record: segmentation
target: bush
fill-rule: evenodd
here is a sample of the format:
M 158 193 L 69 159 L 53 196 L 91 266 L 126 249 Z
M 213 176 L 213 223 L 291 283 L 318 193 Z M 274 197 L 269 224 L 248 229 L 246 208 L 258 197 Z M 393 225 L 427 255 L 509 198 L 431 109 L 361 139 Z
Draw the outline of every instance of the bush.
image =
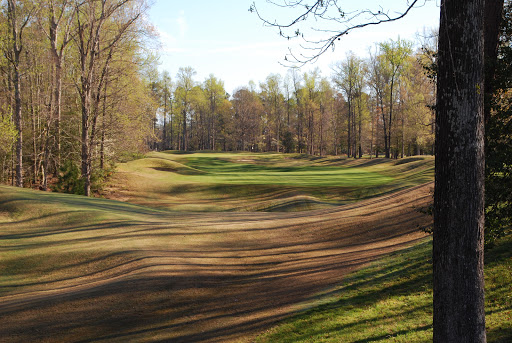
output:
M 53 188 L 53 190 L 59 192 L 72 194 L 83 195 L 84 193 L 84 181 L 81 176 L 81 172 L 78 166 L 71 160 L 66 160 L 59 170 L 58 175 L 58 179 L 56 183 Z
M 53 187 L 53 191 L 71 194 L 84 195 L 85 182 L 82 178 L 81 171 L 77 164 L 71 160 L 67 160 L 61 167 L 58 174 L 58 179 L 56 183 Z M 91 175 L 91 192 L 97 192 L 102 190 L 108 180 L 114 172 L 115 167 L 113 164 L 104 169 L 94 169 Z

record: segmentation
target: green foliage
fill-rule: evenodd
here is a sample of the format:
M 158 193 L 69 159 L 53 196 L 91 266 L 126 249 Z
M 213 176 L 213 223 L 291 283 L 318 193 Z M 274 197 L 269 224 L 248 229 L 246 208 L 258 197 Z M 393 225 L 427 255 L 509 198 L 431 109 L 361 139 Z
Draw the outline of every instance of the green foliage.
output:
M 66 160 L 59 170 L 57 183 L 53 187 L 54 191 L 65 193 L 81 195 L 85 194 L 84 193 L 84 181 L 81 176 L 81 172 L 79 168 L 74 161 L 70 160 Z
M 7 116 L 3 116 L 0 119 L 0 153 L 5 154 L 9 154 L 17 138 L 18 134 L 16 129 L 14 125 Z
M 99 168 L 95 168 L 91 176 L 91 190 L 94 192 L 98 192 L 104 189 L 104 188 L 109 181 L 111 177 L 114 173 L 116 168 L 114 163 L 108 165 L 103 169 Z
M 293 134 L 291 131 L 286 131 L 283 136 L 282 142 L 284 149 L 286 153 L 291 153 L 295 151 L 295 142 Z
M 80 169 L 74 161 L 70 160 L 66 160 L 59 170 L 58 179 L 53 188 L 54 191 L 58 192 L 71 194 L 84 195 L 84 181 L 82 177 Z M 91 191 L 96 192 L 102 190 L 109 179 L 113 174 L 115 170 L 115 166 L 113 164 L 104 169 L 96 168 L 91 175 Z
M 512 108 L 512 96 L 510 92 L 512 85 L 510 81 L 512 77 L 512 4 L 507 2 L 504 9 L 504 18 L 498 57 L 494 96 L 491 102 L 492 106 L 491 114 L 486 123 L 486 227 L 485 242 L 487 247 L 492 247 L 497 239 L 507 234 L 512 226 Z

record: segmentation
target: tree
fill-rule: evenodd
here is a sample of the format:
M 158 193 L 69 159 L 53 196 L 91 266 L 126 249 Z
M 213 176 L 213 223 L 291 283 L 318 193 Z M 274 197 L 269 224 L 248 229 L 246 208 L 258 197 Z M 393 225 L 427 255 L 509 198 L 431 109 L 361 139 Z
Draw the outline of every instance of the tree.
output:
M 14 121 L 17 132 L 16 147 L 16 186 L 23 187 L 23 137 L 22 114 L 22 99 L 20 61 L 23 48 L 24 32 L 33 15 L 35 8 L 32 4 L 21 1 L 13 0 L 7 0 L 7 7 L 8 28 L 10 32 L 10 48 L 7 52 L 8 59 L 12 68 L 12 82 L 14 86 Z
M 206 129 L 207 133 L 206 144 L 207 149 L 214 150 L 216 145 L 218 125 L 217 126 L 218 118 L 218 109 L 223 100 L 226 98 L 226 93 L 223 81 L 219 80 L 211 73 L 208 78 L 204 82 L 203 88 L 208 105 L 207 112 Z
M 373 140 L 373 134 L 377 135 L 379 126 L 382 126 L 382 131 L 384 134 L 384 141 L 387 142 L 387 131 L 384 124 L 386 109 L 385 100 L 387 80 L 386 67 L 385 69 L 384 57 L 376 52 L 372 54 L 371 50 L 368 65 L 369 68 L 368 83 L 373 94 L 375 104 L 374 108 L 375 112 L 372 128 L 372 142 Z M 376 141 L 377 143 L 375 149 L 375 156 L 378 157 L 381 146 L 377 137 Z
M 485 342 L 484 281 L 483 277 L 484 259 L 484 113 L 484 0 L 457 1 L 446 0 L 441 2 L 441 17 L 439 34 L 436 133 L 436 178 L 434 204 L 434 248 L 433 252 L 434 272 L 434 342 Z M 490 1 L 491 6 L 501 6 Z
M 332 104 L 334 99 L 333 95 L 334 93 L 330 83 L 326 78 L 322 78 L 320 82 L 319 89 L 319 95 L 318 99 L 319 107 L 319 112 L 320 116 L 318 121 L 319 125 L 319 140 L 318 144 L 319 148 L 319 155 L 322 156 L 326 153 L 326 144 L 328 132 L 328 124 L 332 122 L 330 120 L 332 113 Z
M 385 157 L 390 159 L 391 140 L 394 117 L 395 93 L 395 88 L 403 70 L 408 57 L 411 52 L 412 43 L 402 40 L 399 37 L 397 41 L 392 40 L 385 42 L 379 44 L 385 63 L 385 69 L 387 73 L 388 87 L 388 94 L 389 98 L 388 103 L 388 110 L 387 117 L 383 111 L 382 115 L 384 127 L 385 151 Z
M 280 135 L 282 120 L 282 104 L 284 99 L 281 90 L 281 76 L 278 74 L 272 74 L 266 77 L 266 81 L 260 85 L 263 103 L 264 105 L 267 121 L 266 132 L 267 130 L 268 135 L 267 139 L 268 145 L 267 149 L 270 150 L 272 145 L 272 137 L 271 132 L 274 131 L 275 143 L 275 148 L 278 153 L 280 150 Z
M 192 110 L 192 97 L 194 90 L 196 84 L 193 78 L 196 73 L 194 69 L 190 67 L 183 68 L 179 68 L 176 78 L 177 82 L 175 93 L 176 98 L 180 107 L 182 116 L 181 120 L 182 132 L 180 150 L 185 151 L 189 150 L 188 149 L 187 120 Z
M 234 150 L 251 151 L 258 151 L 258 140 L 262 125 L 261 121 L 263 109 L 262 106 L 261 101 L 255 92 L 250 90 L 246 86 L 235 90 L 232 101 L 234 109 L 234 133 L 237 144 Z
M 161 77 L 161 102 L 163 102 L 163 120 L 162 145 L 162 150 L 166 150 L 170 147 L 170 143 L 172 140 L 172 107 L 173 103 L 172 94 L 173 83 L 172 82 L 171 77 L 167 71 L 164 71 Z M 168 124 L 167 117 L 169 113 L 171 116 L 170 125 Z M 170 126 L 170 134 L 169 131 L 169 126 Z
M 52 82 L 53 86 L 53 94 L 50 98 L 50 117 L 48 121 L 47 135 L 45 144 L 44 161 L 43 189 L 47 189 L 47 182 L 50 142 L 50 137 L 51 127 L 55 121 L 56 159 L 55 169 L 60 168 L 61 152 L 61 127 L 62 99 L 62 79 L 63 61 L 67 47 L 71 40 L 72 23 L 75 13 L 72 8 L 70 0 L 45 0 L 43 13 L 46 18 L 39 18 L 40 26 L 49 41 L 52 58 L 53 68 Z
M 363 61 L 352 52 L 348 52 L 345 60 L 337 63 L 333 66 L 334 75 L 333 76 L 333 81 L 344 94 L 348 108 L 347 119 L 347 157 L 355 157 L 357 148 L 356 125 L 356 100 L 361 94 L 363 86 L 364 71 L 363 70 Z
M 129 28 L 139 19 L 146 8 L 143 2 L 139 3 L 135 0 L 124 0 L 120 1 L 104 0 L 97 1 L 91 0 L 81 1 L 75 0 L 74 4 L 76 32 L 73 37 L 78 51 L 80 78 L 78 88 L 80 95 L 82 121 L 81 144 L 81 170 L 84 183 L 84 195 L 89 196 L 91 188 L 92 157 L 95 140 L 96 127 L 99 110 L 100 97 L 106 78 L 108 68 L 117 47 L 126 36 Z M 115 17 L 115 21 L 111 20 Z
M 486 191 L 486 226 L 485 241 L 486 247 L 492 247 L 497 239 L 505 235 L 512 226 L 512 195 L 510 191 L 512 186 L 512 97 L 510 93 L 512 69 L 512 2 L 507 1 L 505 5 L 501 31 L 498 59 L 496 65 L 495 80 L 486 74 L 486 83 L 489 78 L 495 88 L 493 96 L 489 99 L 490 112 L 486 120 Z

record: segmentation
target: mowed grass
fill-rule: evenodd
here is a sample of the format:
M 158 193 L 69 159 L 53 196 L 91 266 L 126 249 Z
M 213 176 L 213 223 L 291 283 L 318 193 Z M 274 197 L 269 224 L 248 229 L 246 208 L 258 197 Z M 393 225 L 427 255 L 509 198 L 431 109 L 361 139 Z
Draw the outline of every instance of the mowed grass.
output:
M 162 207 L 177 211 L 298 211 L 325 208 L 380 195 L 428 182 L 433 180 L 433 157 L 415 157 L 398 160 L 374 159 L 365 158 L 357 160 L 332 157 L 315 157 L 297 154 L 253 153 L 197 153 L 151 152 L 146 158 L 119 165 L 117 174 L 105 196 L 156 207 Z
M 424 236 L 417 228 L 430 223 L 430 218 L 414 210 L 413 206 L 423 206 L 429 201 L 428 186 L 366 202 L 339 208 L 305 213 L 180 213 L 110 200 L 44 192 L 0 186 L 0 329 L 0 341 L 24 342 L 111 341 L 122 342 L 161 341 L 251 341 L 257 333 L 324 296 L 323 291 L 339 284 L 347 273 L 379 257 L 412 244 Z
M 109 200 L 64 194 L 40 192 L 3 186 L 0 186 L 0 296 L 32 290 L 42 290 L 57 287 L 54 285 L 80 284 L 80 278 L 95 276 L 100 278 L 107 274 L 111 276 L 124 273 L 116 270 L 126 262 L 134 259 L 132 252 L 141 243 L 130 239 L 130 235 L 145 228 L 148 224 L 140 220 L 155 218 L 164 213 L 155 209 L 145 208 L 136 205 Z M 102 241 L 108 242 L 108 245 L 101 245 Z M 157 232 L 159 224 L 155 224 Z
M 432 342 L 432 241 L 429 237 L 424 242 L 406 250 L 394 253 L 349 276 L 341 287 L 333 291 L 332 300 L 294 317 L 271 329 L 257 338 L 256 342 L 383 342 Z M 512 236 L 509 235 L 500 242 L 497 247 L 487 252 L 485 271 L 486 293 L 486 327 L 489 342 L 512 342 L 512 336 Z
M 251 208 L 284 211 L 288 202 L 292 210 L 314 208 L 355 201 L 358 193 L 368 197 L 392 192 L 432 180 L 433 159 L 426 157 L 414 157 L 396 161 L 369 159 L 354 160 L 271 154 L 187 154 L 155 153 L 146 158 L 121 165 L 115 189 L 118 197 L 130 197 L 133 202 L 148 202 L 152 207 L 110 200 L 41 192 L 0 186 L 0 300 L 9 306 L 0 309 L 3 337 L 15 341 L 32 341 L 35 336 L 52 342 L 45 332 L 59 334 L 59 341 L 181 341 L 218 340 L 220 333 L 228 335 L 243 323 L 252 328 L 262 303 L 273 304 L 293 293 L 294 288 L 329 279 L 320 272 L 339 276 L 335 281 L 326 282 L 303 298 L 296 295 L 293 313 L 309 303 L 309 309 L 272 328 L 256 326 L 266 332 L 255 339 L 260 342 L 430 342 L 432 337 L 431 241 L 427 237 L 414 247 L 399 251 L 341 280 L 339 269 L 352 262 L 359 267 L 366 260 L 357 254 L 346 261 L 342 258 L 356 249 L 377 230 L 386 231 L 386 219 L 397 218 L 391 237 L 399 227 L 416 226 L 403 217 L 419 215 L 408 198 L 397 201 L 393 197 L 382 207 L 370 207 L 358 217 L 333 210 L 305 213 L 181 213 L 176 210 L 242 210 Z M 486 286 L 488 341 L 493 342 L 512 342 L 512 239 L 509 235 L 486 254 Z M 316 173 L 338 173 L 340 180 L 333 182 L 318 179 L 305 186 L 296 181 Z M 365 224 L 364 220 L 383 212 L 391 204 L 403 210 Z M 368 252 L 384 255 L 380 242 L 389 236 L 374 237 L 377 246 L 369 243 Z M 367 173 L 374 176 L 373 181 L 358 181 L 357 176 Z M 249 336 L 237 336 L 236 341 L 254 341 L 253 330 Z M 247 174 L 241 179 L 230 179 L 236 170 Z M 352 229 L 356 238 L 344 238 L 343 231 Z M 343 186 L 343 174 L 347 179 L 355 174 L 349 186 Z M 269 310 L 265 318 L 283 318 Z M 275 175 L 275 183 L 265 184 L 264 180 Z M 42 305 L 32 295 L 46 299 Z M 32 300 L 39 308 L 26 307 Z M 236 322 L 246 314 L 248 322 Z

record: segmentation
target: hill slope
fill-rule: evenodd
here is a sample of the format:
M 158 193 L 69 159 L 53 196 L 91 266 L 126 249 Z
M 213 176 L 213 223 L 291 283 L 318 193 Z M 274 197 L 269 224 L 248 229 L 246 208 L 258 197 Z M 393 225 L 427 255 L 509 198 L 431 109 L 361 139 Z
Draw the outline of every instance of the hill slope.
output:
M 429 225 L 431 218 L 416 210 L 429 202 L 432 185 L 428 184 L 356 203 L 308 212 L 274 213 L 184 213 L 164 211 L 115 201 L 29 191 L 0 186 L 0 338 L 9 341 L 139 342 L 144 340 L 181 342 L 202 341 L 218 342 L 247 340 L 263 328 L 303 308 L 317 304 L 349 272 L 383 255 L 416 242 L 424 236 L 417 227 Z
M 171 152 L 151 152 L 147 158 L 118 165 L 118 170 L 109 189 L 105 193 L 106 197 L 148 206 L 169 209 L 175 211 L 250 211 L 279 212 L 299 211 L 329 208 L 389 193 L 428 182 L 433 180 L 434 162 L 432 157 L 424 156 L 412 157 L 399 160 L 375 159 L 362 159 L 358 160 L 329 157 L 316 157 L 294 154 L 254 153 L 201 153 L 179 154 Z

